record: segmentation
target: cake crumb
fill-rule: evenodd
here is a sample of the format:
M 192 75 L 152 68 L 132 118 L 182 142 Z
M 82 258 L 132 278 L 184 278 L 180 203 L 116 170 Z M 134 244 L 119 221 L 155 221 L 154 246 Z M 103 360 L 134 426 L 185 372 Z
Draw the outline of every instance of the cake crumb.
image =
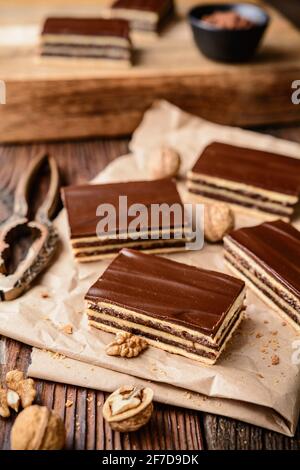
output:
M 256 334 L 256 338 L 258 339 L 264 336 L 263 335 L 263 334 L 259 332 Z
M 275 355 L 273 355 L 271 359 L 272 366 L 273 365 L 278 365 L 280 363 L 280 359 L 279 356 Z
M 65 407 L 68 408 L 72 406 L 73 405 L 73 401 L 68 399 L 65 404 Z
M 67 334 L 71 335 L 73 332 L 73 326 L 71 324 L 67 324 L 65 325 L 60 329 L 66 334 Z

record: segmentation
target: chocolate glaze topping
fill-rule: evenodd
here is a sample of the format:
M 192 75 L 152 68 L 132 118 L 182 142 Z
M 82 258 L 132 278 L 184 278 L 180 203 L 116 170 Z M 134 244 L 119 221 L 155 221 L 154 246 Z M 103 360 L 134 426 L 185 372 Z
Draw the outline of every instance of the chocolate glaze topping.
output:
M 192 170 L 193 172 L 223 179 L 237 182 L 272 191 L 289 195 L 300 196 L 300 160 L 293 158 L 267 152 L 239 147 L 217 142 L 214 142 L 206 147 L 198 160 Z
M 280 220 L 272 222 L 268 222 L 254 227 L 244 228 L 231 232 L 227 237 L 240 247 L 251 256 L 282 284 L 300 299 L 300 232 L 291 225 Z
M 112 8 L 124 9 L 135 10 L 155 12 L 159 15 L 163 15 L 168 7 L 173 4 L 173 0 L 117 0 L 113 3 Z
M 143 204 L 147 207 L 148 219 L 149 224 L 140 226 L 147 231 L 151 223 L 150 208 L 151 204 L 161 204 L 165 203 L 169 206 L 175 203 L 182 205 L 180 197 L 175 184 L 171 179 L 160 179 L 162 180 L 119 183 L 96 185 L 92 185 L 70 186 L 62 189 L 62 196 L 68 215 L 71 236 L 75 238 L 87 236 L 96 236 L 96 231 L 97 223 L 101 220 L 101 216 L 96 215 L 97 207 L 101 204 L 112 204 L 116 210 L 116 225 L 118 230 L 119 224 L 119 195 L 128 196 L 128 207 L 133 204 Z M 171 228 L 174 228 L 174 214 L 171 213 Z M 135 217 L 128 216 L 128 225 Z M 160 216 L 159 224 L 161 229 L 163 221 Z M 184 219 L 181 226 L 183 225 Z
M 129 25 L 127 21 L 120 19 L 89 18 L 79 18 L 57 17 L 50 17 L 45 20 L 42 35 L 48 34 L 63 35 L 74 35 L 97 36 L 113 36 L 129 38 Z
M 89 290 L 85 298 L 92 302 L 106 302 L 192 329 L 196 330 L 213 337 L 221 326 L 225 316 L 244 287 L 243 282 L 231 276 L 221 273 L 197 268 L 152 255 L 147 255 L 133 250 L 123 249 L 103 274 Z

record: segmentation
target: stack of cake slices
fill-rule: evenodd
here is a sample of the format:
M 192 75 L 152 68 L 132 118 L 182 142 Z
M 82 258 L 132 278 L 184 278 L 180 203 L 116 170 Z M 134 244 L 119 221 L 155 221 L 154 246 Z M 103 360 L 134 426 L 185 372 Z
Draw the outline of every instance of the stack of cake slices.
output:
M 300 195 L 300 160 L 276 154 L 215 142 L 207 146 L 193 168 L 187 175 L 187 187 L 190 192 L 199 196 L 203 201 L 220 200 L 228 203 L 235 209 L 239 209 L 264 218 L 266 221 L 281 218 L 287 222 L 292 216 Z
M 114 256 L 124 247 L 134 248 L 152 252 L 161 253 L 185 250 L 187 242 L 192 242 L 191 227 L 175 184 L 171 179 L 163 179 L 159 180 L 95 185 L 70 186 L 62 189 L 62 196 L 67 212 L 69 224 L 72 249 L 76 260 L 80 262 L 95 261 Z M 130 208 L 132 209 L 142 206 L 144 210 L 142 219 L 136 228 L 130 228 L 135 218 L 133 213 L 129 214 Z M 99 223 L 107 215 L 111 215 L 111 220 L 107 219 L 108 223 L 103 229 L 99 228 Z M 114 209 L 116 215 L 104 213 L 106 207 Z M 126 207 L 121 206 L 121 198 L 126 200 Z M 157 214 L 156 221 L 153 215 L 153 206 Z M 100 206 L 104 208 L 101 215 L 99 211 Z M 172 207 L 177 209 L 174 213 Z
M 279 221 L 269 222 L 253 227 L 240 229 L 232 232 L 224 238 L 225 256 L 228 266 L 234 274 L 242 279 L 270 306 L 283 316 L 284 320 L 290 323 L 300 333 L 300 232 L 290 224 Z
M 132 57 L 132 47 L 129 35 L 129 25 L 127 21 L 116 19 L 90 18 L 74 18 L 50 17 L 45 21 L 41 36 L 41 56 L 47 56 L 85 58 L 92 58 L 102 62 L 105 65 L 130 66 Z
M 228 343 L 233 333 L 239 325 L 243 317 L 245 290 L 245 284 L 240 280 L 222 273 L 197 268 L 152 255 L 147 255 L 134 250 L 123 249 L 103 274 L 89 290 L 86 296 L 88 317 L 90 325 L 107 332 L 115 333 L 122 330 L 141 336 L 151 345 L 166 351 L 199 361 L 206 364 L 214 364 Z

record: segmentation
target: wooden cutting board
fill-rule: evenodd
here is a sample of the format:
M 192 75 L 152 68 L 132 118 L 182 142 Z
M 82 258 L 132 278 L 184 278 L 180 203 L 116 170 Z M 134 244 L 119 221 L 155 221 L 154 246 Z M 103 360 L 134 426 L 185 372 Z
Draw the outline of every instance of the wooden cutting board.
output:
M 85 61 L 39 58 L 37 51 L 39 31 L 44 18 L 50 14 L 96 16 L 101 13 L 101 7 L 111 2 L 103 0 L 69 0 L 59 1 L 15 0 L 13 5 L 5 0 L 0 0 L 0 79 L 6 82 L 7 103 L 0 106 L 0 142 L 81 138 L 91 136 L 113 136 L 131 133 L 139 123 L 145 110 L 157 99 L 166 99 L 188 111 L 219 123 L 246 126 L 300 121 L 300 107 L 291 103 L 292 81 L 300 78 L 300 32 L 275 10 L 269 10 L 272 20 L 258 55 L 251 63 L 240 65 L 231 65 L 212 62 L 201 55 L 194 44 L 191 32 L 184 16 L 190 7 L 199 1 L 188 0 L 176 2 L 182 18 L 169 26 L 159 39 L 153 41 L 136 51 L 135 65 L 130 70 L 104 70 L 94 61 Z

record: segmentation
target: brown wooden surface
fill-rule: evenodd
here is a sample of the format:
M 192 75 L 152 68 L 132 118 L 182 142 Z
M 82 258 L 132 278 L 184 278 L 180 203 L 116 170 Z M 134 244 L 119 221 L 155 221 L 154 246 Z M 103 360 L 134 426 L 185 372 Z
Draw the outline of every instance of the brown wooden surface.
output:
M 165 31 L 161 38 L 137 52 L 135 66 L 125 71 L 117 70 L 111 71 L 105 70 L 94 61 L 87 61 L 79 65 L 77 60 L 38 58 L 38 31 L 47 13 L 99 15 L 100 0 L 66 2 L 27 0 L 25 5 L 21 0 L 17 0 L 8 6 L 7 0 L 0 0 L 0 79 L 6 80 L 7 94 L 7 104 L 0 107 L 0 142 L 8 142 L 75 138 L 93 136 L 111 136 L 128 134 L 137 126 L 145 110 L 156 99 L 164 98 L 188 111 L 219 123 L 246 126 L 300 121 L 300 108 L 291 103 L 291 82 L 300 76 L 300 56 L 299 52 L 300 32 L 280 14 L 272 11 L 272 21 L 259 54 L 250 63 L 238 65 L 221 64 L 210 61 L 200 54 L 194 45 L 189 27 L 184 19 Z M 179 8 L 185 15 L 191 5 L 201 0 L 178 0 Z M 19 44 L 15 44 L 17 33 L 23 38 Z M 109 4 L 112 0 L 102 0 L 102 4 Z M 33 42 L 28 41 L 33 33 Z
M 168 449 L 186 450 L 211 449 L 300 449 L 300 425 L 298 429 L 295 438 L 291 439 L 241 422 L 205 413 L 200 413 L 156 404 L 154 416 L 149 424 L 139 432 L 122 435 L 112 432 L 102 419 L 101 406 L 105 398 L 105 394 L 82 388 L 37 381 L 38 397 L 37 402 L 53 408 L 64 418 L 67 430 L 67 449 Z M 94 140 L 78 143 L 67 143 L 13 146 L 0 146 L 0 221 L 8 216 L 12 210 L 13 192 L 20 175 L 37 152 L 43 149 L 47 150 L 56 158 L 65 183 L 82 183 L 93 177 L 111 160 L 127 151 L 127 140 Z M 8 370 L 15 368 L 26 370 L 30 359 L 30 348 L 15 341 L 3 338 L 0 342 L 0 350 L 3 364 L 0 368 L 2 381 Z M 0 418 L 0 449 L 9 449 L 9 437 L 13 419 L 5 420 Z M 300 142 L 300 127 L 270 130 L 267 131 L 275 135 Z M 65 408 L 65 403 L 68 398 L 74 401 L 73 407 Z

